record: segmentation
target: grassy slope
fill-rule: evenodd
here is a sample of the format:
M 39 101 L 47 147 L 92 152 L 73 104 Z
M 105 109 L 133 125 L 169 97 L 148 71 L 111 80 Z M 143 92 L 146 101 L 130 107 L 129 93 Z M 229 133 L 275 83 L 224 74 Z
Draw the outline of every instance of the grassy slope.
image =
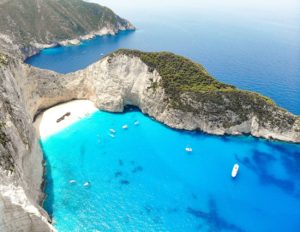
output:
M 94 30 L 99 30 L 107 25 L 112 25 L 116 27 L 120 25 L 126 26 L 128 22 L 114 14 L 110 9 L 99 5 L 78 0 L 11 0 L 0 4 L 0 32 L 10 35 L 14 35 L 15 41 L 25 43 L 34 40 L 41 43 L 52 42 L 72 38 L 72 37 L 87 34 Z

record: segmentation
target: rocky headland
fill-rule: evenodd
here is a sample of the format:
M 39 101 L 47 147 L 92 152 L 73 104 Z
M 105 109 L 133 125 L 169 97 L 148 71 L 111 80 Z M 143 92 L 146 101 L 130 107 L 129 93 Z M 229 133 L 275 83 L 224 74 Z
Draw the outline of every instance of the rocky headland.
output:
M 81 40 L 85 40 L 90 39 L 97 35 L 114 35 L 120 31 L 125 30 L 135 30 L 135 27 L 128 21 L 120 17 L 108 8 L 97 4 L 85 2 L 81 0 L 28 0 L 24 1 L 20 0 L 0 0 L 0 36 L 1 50 L 10 53 L 13 49 L 15 52 L 14 56 L 24 59 L 37 53 L 42 49 L 52 47 L 59 45 L 75 45 L 79 44 Z
M 76 9 L 85 9 L 77 13 L 90 16 L 89 9 L 96 6 L 76 0 L 69 1 L 41 0 L 31 0 L 27 1 L 15 0 L 10 1 L 0 0 L 0 20 L 13 20 L 14 27 L 0 25 L 1 32 L 0 59 L 0 231 L 52 231 L 51 220 L 40 204 L 44 196 L 41 188 L 43 181 L 43 155 L 38 141 L 39 137 L 33 125 L 38 114 L 55 105 L 77 99 L 89 99 L 100 109 L 120 113 L 126 105 L 134 105 L 140 108 L 142 112 L 173 128 L 189 130 L 199 130 L 207 133 L 220 135 L 227 134 L 250 134 L 257 137 L 300 143 L 300 118 L 277 106 L 272 100 L 253 92 L 243 91 L 214 79 L 202 66 L 185 58 L 168 52 L 148 53 L 131 50 L 120 50 L 108 55 L 85 69 L 65 75 L 29 66 L 22 61 L 42 48 L 66 40 L 88 38 L 94 34 L 109 33 L 113 34 L 120 30 L 134 28 L 129 22 L 114 15 L 105 17 L 107 21 L 97 24 L 99 18 L 104 18 L 102 10 L 95 14 L 95 21 L 91 21 L 89 27 L 76 17 L 63 12 L 71 20 L 70 24 L 54 24 L 61 29 L 53 30 L 54 26 L 45 24 L 53 19 L 46 19 L 42 27 L 38 23 L 32 28 L 22 28 L 30 22 L 18 22 L 13 13 L 3 16 L 1 12 L 15 12 L 17 8 L 27 15 L 24 4 L 33 4 L 35 10 L 32 17 L 40 19 L 45 6 L 50 18 L 57 4 L 72 12 Z M 74 7 L 67 4 L 79 4 L 83 7 Z M 76 28 L 70 25 L 77 24 Z M 117 23 L 113 23 L 116 18 Z

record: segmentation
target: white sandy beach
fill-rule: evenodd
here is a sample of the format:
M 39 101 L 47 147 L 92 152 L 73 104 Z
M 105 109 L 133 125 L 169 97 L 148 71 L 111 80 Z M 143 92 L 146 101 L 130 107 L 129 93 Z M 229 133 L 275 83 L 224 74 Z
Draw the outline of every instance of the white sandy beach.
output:
M 45 111 L 38 116 L 34 124 L 39 134 L 41 139 L 44 139 L 51 135 L 52 135 L 60 131 L 81 119 L 90 115 L 98 110 L 92 102 L 88 100 L 75 100 L 69 102 L 58 105 L 50 108 Z M 68 112 L 71 114 L 64 117 L 64 119 L 58 122 L 56 121 Z

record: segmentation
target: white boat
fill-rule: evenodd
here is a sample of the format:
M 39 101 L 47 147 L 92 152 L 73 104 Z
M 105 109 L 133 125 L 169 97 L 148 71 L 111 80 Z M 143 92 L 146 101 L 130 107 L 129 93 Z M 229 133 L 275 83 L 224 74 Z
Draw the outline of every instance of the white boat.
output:
M 135 125 L 139 125 L 139 121 L 135 121 L 134 124 Z
M 124 129 L 128 129 L 128 124 L 127 126 L 126 124 L 121 127 Z
M 237 174 L 239 169 L 239 165 L 238 164 L 234 164 L 231 175 L 232 175 L 232 178 L 235 178 Z
M 187 152 L 192 152 L 192 148 L 190 147 L 186 147 L 185 150 Z
M 86 182 L 82 185 L 85 187 L 86 187 L 90 186 L 90 182 Z
M 115 133 L 117 132 L 113 129 L 110 129 L 110 132 L 114 134 Z
M 70 185 L 71 184 L 76 183 L 76 180 L 69 180 Z

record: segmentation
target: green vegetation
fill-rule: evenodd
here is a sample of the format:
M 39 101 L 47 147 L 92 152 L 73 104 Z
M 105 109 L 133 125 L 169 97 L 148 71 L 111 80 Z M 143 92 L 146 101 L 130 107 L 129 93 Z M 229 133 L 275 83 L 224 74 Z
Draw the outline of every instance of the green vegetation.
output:
M 243 93 L 249 96 L 252 100 L 259 99 L 270 105 L 274 105 L 274 102 L 268 98 L 252 92 L 238 90 L 234 86 L 222 83 L 213 78 L 204 68 L 204 67 L 184 57 L 168 52 L 158 52 L 148 53 L 135 50 L 121 49 L 113 54 L 124 54 L 138 57 L 149 66 L 149 71 L 157 70 L 162 78 L 160 84 L 164 89 L 169 98 L 174 101 L 174 105 L 178 105 L 177 102 L 182 94 L 187 92 L 192 93 L 212 93 L 212 92 Z M 157 89 L 157 83 L 153 82 L 151 88 Z
M 161 86 L 165 89 L 166 93 L 171 97 L 175 97 L 184 92 L 194 92 L 213 91 L 217 90 L 222 91 L 232 90 L 236 88 L 230 85 L 224 84 L 216 80 L 210 76 L 207 72 L 201 65 L 191 61 L 186 58 L 167 52 L 163 52 L 147 53 L 135 50 L 130 50 L 122 49 L 116 52 L 119 53 L 123 53 L 129 55 L 138 57 L 145 63 L 149 66 L 150 71 L 154 70 L 154 69 L 158 71 L 162 78 Z
M 2 64 L 7 65 L 8 64 L 8 60 L 7 56 L 1 53 L 0 54 L 0 66 Z
M 0 144 L 4 146 L 5 146 L 8 141 L 7 137 L 3 131 L 4 123 L 2 122 L 0 122 Z
M 90 3 L 79 0 L 10 0 L 8 1 L 0 1 L 0 31 L 5 34 L 12 35 L 16 43 L 25 45 L 35 41 L 42 43 L 51 43 L 76 37 L 87 34 L 93 31 L 98 31 L 107 26 L 117 29 L 121 26 L 126 27 L 130 24 L 126 20 L 119 17 L 114 12 L 107 8 L 94 3 Z
M 15 168 L 14 162 L 12 157 L 7 150 L 1 150 L 3 151 L 0 155 L 0 166 L 5 170 L 7 170 L 13 172 Z M 0 122 L 0 146 L 1 144 L 4 148 L 9 141 L 9 140 L 6 135 L 3 131 L 4 127 L 5 124 L 2 122 Z

